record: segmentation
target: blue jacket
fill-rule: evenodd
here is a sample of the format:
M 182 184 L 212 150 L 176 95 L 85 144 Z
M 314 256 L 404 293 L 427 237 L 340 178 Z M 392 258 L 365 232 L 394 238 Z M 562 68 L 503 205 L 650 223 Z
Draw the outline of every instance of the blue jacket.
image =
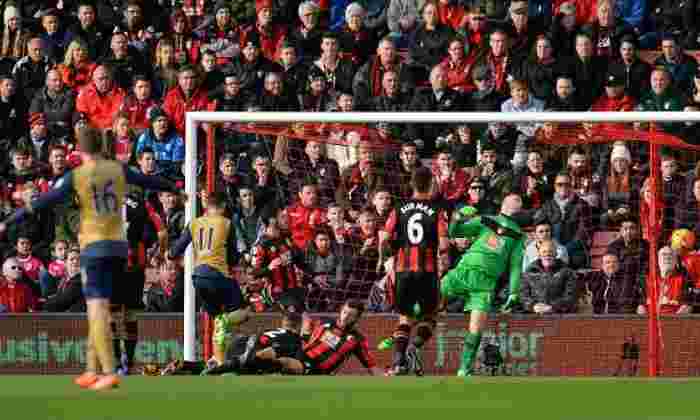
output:
M 178 173 L 178 167 L 185 159 L 185 145 L 183 140 L 175 130 L 171 129 L 163 141 L 157 140 L 151 127 L 141 134 L 137 141 L 136 148 L 136 154 L 138 154 L 145 148 L 151 148 L 155 153 L 155 158 L 158 165 L 166 174 L 173 175 Z
M 631 26 L 636 29 L 639 29 L 642 33 L 647 7 L 647 0 L 615 0 L 614 6 L 615 10 L 615 16 L 623 20 L 626 24 Z

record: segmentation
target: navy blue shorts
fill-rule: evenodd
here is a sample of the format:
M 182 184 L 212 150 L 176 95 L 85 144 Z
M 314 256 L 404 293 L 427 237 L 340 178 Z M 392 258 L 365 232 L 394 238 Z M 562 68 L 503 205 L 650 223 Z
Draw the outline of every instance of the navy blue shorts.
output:
M 193 275 L 193 284 L 201 298 L 206 312 L 211 316 L 216 316 L 224 312 L 232 312 L 239 309 L 244 306 L 244 302 L 241 290 L 238 282 L 219 273 L 219 275 L 215 275 L 209 274 L 205 276 L 197 275 Z
M 90 257 L 81 255 L 80 260 L 83 293 L 86 299 L 110 299 L 112 296 L 113 286 L 114 282 L 124 281 L 127 264 L 127 259 L 123 257 Z

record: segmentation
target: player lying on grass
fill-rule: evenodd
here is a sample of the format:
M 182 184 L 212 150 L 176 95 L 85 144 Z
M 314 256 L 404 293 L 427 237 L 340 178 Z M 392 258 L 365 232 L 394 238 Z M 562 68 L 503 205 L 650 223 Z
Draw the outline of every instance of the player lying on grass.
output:
M 277 334 L 278 330 L 271 330 L 253 338 L 247 337 L 237 340 L 233 349 L 222 366 L 206 371 L 207 374 L 219 374 L 227 372 L 250 373 L 271 373 L 278 372 L 290 374 L 319 375 L 334 375 L 352 355 L 356 356 L 371 375 L 383 375 L 383 371 L 377 367 L 373 355 L 369 352 L 366 338 L 355 328 L 364 311 L 364 303 L 354 300 L 348 300 L 341 309 L 338 319 L 334 321 L 314 323 L 310 318 L 305 321 L 302 330 L 303 348 L 295 354 L 293 324 L 296 319 L 294 313 L 289 313 L 285 316 L 284 333 Z M 205 370 L 205 362 L 178 362 L 165 369 L 163 374 L 184 372 L 196 374 Z
M 233 328 L 246 321 L 249 315 L 249 308 L 243 297 L 238 282 L 229 276 L 230 266 L 235 262 L 236 242 L 233 223 L 224 216 L 226 205 L 226 196 L 222 193 L 214 193 L 207 199 L 207 215 L 195 219 L 173 246 L 165 257 L 181 256 L 192 242 L 194 257 L 193 285 L 201 297 L 207 312 L 215 321 L 213 340 L 214 357 L 219 365 L 223 363 L 228 345 L 232 338 Z

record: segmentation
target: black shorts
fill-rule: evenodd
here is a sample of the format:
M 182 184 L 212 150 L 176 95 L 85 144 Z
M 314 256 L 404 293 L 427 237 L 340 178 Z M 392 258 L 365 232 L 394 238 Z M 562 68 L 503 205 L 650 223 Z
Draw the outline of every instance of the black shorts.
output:
M 279 364 L 275 362 L 266 360 L 262 360 L 255 358 L 250 365 L 238 369 L 237 373 L 250 375 L 257 374 L 266 374 L 277 373 L 281 371 Z M 243 354 L 246 350 L 248 339 L 252 336 L 240 336 L 235 339 L 225 355 L 226 360 L 230 360 Z M 257 343 L 256 346 L 255 351 L 262 350 Z
M 394 298 L 395 306 L 399 314 L 413 317 L 416 303 L 420 305 L 420 316 L 432 315 L 437 311 L 439 304 L 439 280 L 437 274 L 433 273 L 418 272 L 404 272 L 400 273 L 396 273 L 396 283 L 394 293 Z
M 127 259 L 123 257 L 92 257 L 81 255 L 80 260 L 83 294 L 87 300 L 94 299 L 112 299 L 113 285 L 123 280 L 127 264 Z

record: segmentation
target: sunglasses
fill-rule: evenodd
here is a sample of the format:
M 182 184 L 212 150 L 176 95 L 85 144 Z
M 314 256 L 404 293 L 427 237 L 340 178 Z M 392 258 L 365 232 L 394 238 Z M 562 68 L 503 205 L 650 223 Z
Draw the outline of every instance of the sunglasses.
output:
M 482 190 L 485 188 L 482 186 L 470 186 L 469 188 L 472 190 Z

